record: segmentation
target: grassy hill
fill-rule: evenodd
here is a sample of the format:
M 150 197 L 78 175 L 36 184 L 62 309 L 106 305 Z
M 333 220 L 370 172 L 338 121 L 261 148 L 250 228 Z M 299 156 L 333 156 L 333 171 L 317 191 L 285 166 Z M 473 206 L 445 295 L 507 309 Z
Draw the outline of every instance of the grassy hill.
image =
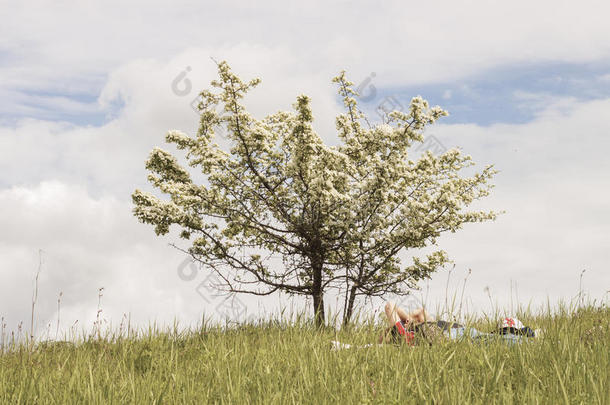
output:
M 574 312 L 560 311 L 554 315 L 518 315 L 525 325 L 545 330 L 543 337 L 523 344 L 510 346 L 503 343 L 442 342 L 434 345 L 369 347 L 332 351 L 330 341 L 335 340 L 352 344 L 376 343 L 383 325 L 373 320 L 340 332 L 331 328 L 317 332 L 309 322 L 298 321 L 294 326 L 282 321 L 245 325 L 238 328 L 204 327 L 196 331 L 149 331 L 129 336 L 107 336 L 103 338 L 88 338 L 76 344 L 64 342 L 43 343 L 31 348 L 26 345 L 16 345 L 6 348 L 0 358 L 0 404 L 128 403 L 139 404 L 223 403 L 230 404 L 263 403 L 447 403 L 605 404 L 610 402 L 610 308 L 589 306 Z M 494 326 L 485 320 L 473 321 L 480 330 L 490 331 Z

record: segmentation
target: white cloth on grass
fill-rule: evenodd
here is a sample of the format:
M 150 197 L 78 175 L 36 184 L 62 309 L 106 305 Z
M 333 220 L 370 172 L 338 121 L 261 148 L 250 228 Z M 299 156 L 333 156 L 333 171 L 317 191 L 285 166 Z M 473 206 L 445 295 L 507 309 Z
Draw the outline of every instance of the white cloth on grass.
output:
M 373 343 L 360 346 L 356 346 L 344 343 L 342 343 L 338 341 L 331 341 L 332 346 L 331 350 L 335 351 L 337 350 L 353 348 L 366 348 L 376 346 L 383 346 L 380 344 L 374 345 Z

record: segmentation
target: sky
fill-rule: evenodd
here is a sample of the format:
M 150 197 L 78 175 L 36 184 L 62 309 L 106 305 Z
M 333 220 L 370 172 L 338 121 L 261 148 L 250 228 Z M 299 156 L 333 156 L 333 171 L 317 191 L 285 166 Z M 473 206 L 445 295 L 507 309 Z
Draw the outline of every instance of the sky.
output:
M 216 76 L 215 60 L 226 60 L 243 80 L 259 76 L 263 81 L 243 102 L 256 117 L 288 109 L 300 93 L 311 96 L 316 131 L 330 146 L 339 142 L 333 120 L 343 109 L 331 80 L 342 68 L 360 91 L 359 104 L 375 122 L 384 108 L 404 109 L 417 94 L 451 113 L 426 131 L 426 147 L 438 152 L 458 146 L 481 167 L 492 163 L 499 171 L 492 194 L 475 207 L 505 211 L 496 221 L 465 226 L 463 230 L 438 239 L 455 264 L 440 270 L 410 297 L 386 297 L 359 302 L 362 314 L 379 314 L 384 300 L 393 300 L 408 308 L 423 304 L 440 314 L 442 305 L 452 300 L 470 313 L 516 312 L 520 307 L 556 306 L 578 296 L 607 303 L 610 287 L 610 211 L 610 137 L 610 29 L 606 21 L 610 6 L 602 1 L 545 1 L 389 2 L 341 1 L 280 2 L 136 1 L 38 1 L 0 2 L 0 229 L 0 314 L 8 331 L 30 331 L 34 293 L 35 334 L 40 339 L 64 336 L 72 331 L 91 331 L 97 321 L 116 330 L 125 325 L 195 325 L 204 317 L 212 322 L 238 322 L 290 311 L 312 311 L 311 301 L 277 294 L 266 298 L 244 295 L 228 298 L 217 295 L 211 275 L 193 267 L 171 243 L 183 244 L 175 230 L 162 238 L 132 216 L 131 193 L 137 188 L 149 190 L 144 163 L 152 147 L 164 147 L 164 135 L 171 128 L 194 134 L 199 119 L 191 104 Z M 342 308 L 341 294 L 326 295 L 327 310 L 338 314 Z

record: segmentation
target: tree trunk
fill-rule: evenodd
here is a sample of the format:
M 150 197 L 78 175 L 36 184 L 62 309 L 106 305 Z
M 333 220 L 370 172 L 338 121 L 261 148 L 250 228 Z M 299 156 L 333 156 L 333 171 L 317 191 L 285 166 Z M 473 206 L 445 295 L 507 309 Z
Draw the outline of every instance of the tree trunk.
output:
M 312 288 L 315 321 L 316 327 L 320 328 L 325 326 L 324 299 L 323 298 L 324 293 L 322 289 L 322 273 L 323 261 L 321 256 L 316 252 L 312 258 L 313 283 Z
M 350 321 L 351 317 L 353 313 L 353 308 L 355 300 L 356 292 L 357 288 L 354 284 L 351 289 L 349 294 L 349 298 L 348 305 L 346 311 L 344 315 L 343 324 L 345 326 L 347 326 Z
M 316 327 L 321 328 L 325 326 L 325 320 L 324 305 L 323 292 L 318 293 L 313 295 L 314 306 L 315 320 Z
M 357 289 L 361 282 L 363 277 L 364 265 L 364 258 L 362 255 L 360 258 L 360 262 L 357 281 L 351 287 L 348 305 L 344 315 L 343 325 L 346 326 L 349 322 L 353 313 L 353 309 L 355 301 L 356 293 Z M 360 250 L 363 247 L 362 240 L 359 244 Z

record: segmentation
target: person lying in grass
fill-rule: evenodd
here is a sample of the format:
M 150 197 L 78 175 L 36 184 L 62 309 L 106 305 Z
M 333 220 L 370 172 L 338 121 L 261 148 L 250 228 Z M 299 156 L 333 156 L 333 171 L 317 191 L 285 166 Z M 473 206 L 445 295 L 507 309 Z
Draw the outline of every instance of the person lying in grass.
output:
M 465 338 L 469 338 L 479 341 L 486 341 L 499 338 L 509 343 L 519 343 L 525 338 L 535 338 L 536 333 L 524 325 L 516 318 L 504 318 L 498 330 L 491 333 L 483 333 L 474 328 L 468 328 L 460 324 L 433 319 L 422 307 L 408 314 L 402 309 L 392 302 L 386 302 L 385 307 L 385 312 L 389 326 L 380 336 L 379 343 L 383 343 L 389 339 L 390 343 L 399 343 L 403 341 L 410 345 L 414 345 L 418 341 L 424 341 L 430 344 L 446 339 L 457 340 Z
M 489 333 L 481 332 L 474 328 L 468 328 L 457 323 L 436 320 L 426 312 L 422 307 L 410 313 L 406 312 L 392 302 L 386 302 L 385 307 L 385 312 L 389 326 L 385 330 L 380 336 L 378 346 L 388 343 L 398 344 L 405 343 L 411 346 L 417 344 L 426 343 L 430 345 L 448 340 L 464 340 L 469 339 L 476 342 L 488 342 L 498 340 L 511 344 L 519 343 L 529 338 L 540 337 L 540 331 L 533 331 L 528 327 L 524 326 L 517 318 L 503 318 L 497 331 Z M 333 350 L 352 348 L 367 348 L 375 345 L 371 344 L 360 346 L 354 346 L 336 341 L 331 341 Z

